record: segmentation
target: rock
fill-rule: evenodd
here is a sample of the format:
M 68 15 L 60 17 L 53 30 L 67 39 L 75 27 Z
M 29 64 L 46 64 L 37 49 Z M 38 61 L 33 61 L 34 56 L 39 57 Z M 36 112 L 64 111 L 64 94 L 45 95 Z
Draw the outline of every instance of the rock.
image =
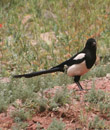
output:
M 42 33 L 40 36 L 40 38 L 44 41 L 49 45 L 51 45 L 53 41 L 57 42 L 57 40 L 54 32 L 45 32 L 47 33 Z
M 41 13 L 43 13 L 43 17 L 47 19 L 56 19 L 57 17 L 55 14 L 50 11 L 46 10 L 45 10 Z
M 110 73 L 107 73 L 106 76 L 108 78 L 110 78 Z

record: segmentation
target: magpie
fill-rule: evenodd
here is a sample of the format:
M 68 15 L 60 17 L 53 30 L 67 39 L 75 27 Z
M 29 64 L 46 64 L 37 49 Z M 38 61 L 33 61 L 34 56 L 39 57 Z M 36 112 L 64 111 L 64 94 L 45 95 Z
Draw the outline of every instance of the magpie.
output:
M 49 73 L 58 72 L 65 72 L 65 69 L 67 74 L 67 75 L 74 78 L 74 81 L 77 85 L 79 89 L 79 90 L 83 90 L 83 88 L 80 83 L 79 81 L 81 76 L 88 72 L 92 67 L 94 64 L 96 60 L 96 53 L 97 47 L 95 39 L 91 38 L 90 37 L 87 41 L 83 50 L 79 52 L 69 59 L 58 65 L 51 68 L 47 70 L 44 70 L 36 72 L 28 73 L 29 74 L 15 75 L 12 77 L 16 78 L 20 78 L 22 77 L 29 78 L 40 75 Z

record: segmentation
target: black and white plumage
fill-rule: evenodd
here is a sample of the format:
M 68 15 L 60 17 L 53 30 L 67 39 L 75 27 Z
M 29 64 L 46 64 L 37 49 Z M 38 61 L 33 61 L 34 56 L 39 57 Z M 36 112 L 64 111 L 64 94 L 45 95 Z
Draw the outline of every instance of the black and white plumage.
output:
M 66 67 L 67 75 L 71 77 L 74 77 L 74 80 L 75 82 L 78 86 L 80 90 L 84 90 L 83 89 L 79 82 L 81 76 L 88 72 L 92 67 L 94 64 L 96 60 L 96 52 L 97 46 L 96 48 L 96 43 L 95 39 L 91 38 L 89 39 L 88 39 L 85 46 L 83 50 L 79 52 L 75 55 L 69 59 L 62 63 L 56 66 L 51 68 L 51 69 L 39 71 L 37 72 L 33 72 L 28 74 L 16 75 L 12 76 L 15 78 L 20 78 L 22 77 L 29 78 L 40 75 L 49 73 L 58 72 L 64 72 L 65 70 L 65 65 Z

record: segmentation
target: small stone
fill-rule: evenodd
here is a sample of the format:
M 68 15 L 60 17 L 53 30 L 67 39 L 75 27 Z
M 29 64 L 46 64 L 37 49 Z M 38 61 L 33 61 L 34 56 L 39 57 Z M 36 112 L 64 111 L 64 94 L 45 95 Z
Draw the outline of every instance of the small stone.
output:
M 110 78 L 110 73 L 107 73 L 106 76 L 108 78 Z

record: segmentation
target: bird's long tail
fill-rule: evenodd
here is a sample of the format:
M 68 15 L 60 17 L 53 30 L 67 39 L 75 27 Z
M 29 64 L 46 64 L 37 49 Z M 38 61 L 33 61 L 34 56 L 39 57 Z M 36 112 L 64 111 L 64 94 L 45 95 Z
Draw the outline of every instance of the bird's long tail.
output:
M 29 78 L 40 75 L 50 73 L 61 71 L 62 73 L 62 70 L 58 67 L 54 68 L 52 68 L 48 70 L 44 70 L 36 72 L 33 72 L 28 74 L 16 75 L 12 76 L 15 78 L 23 78 L 21 77 Z

